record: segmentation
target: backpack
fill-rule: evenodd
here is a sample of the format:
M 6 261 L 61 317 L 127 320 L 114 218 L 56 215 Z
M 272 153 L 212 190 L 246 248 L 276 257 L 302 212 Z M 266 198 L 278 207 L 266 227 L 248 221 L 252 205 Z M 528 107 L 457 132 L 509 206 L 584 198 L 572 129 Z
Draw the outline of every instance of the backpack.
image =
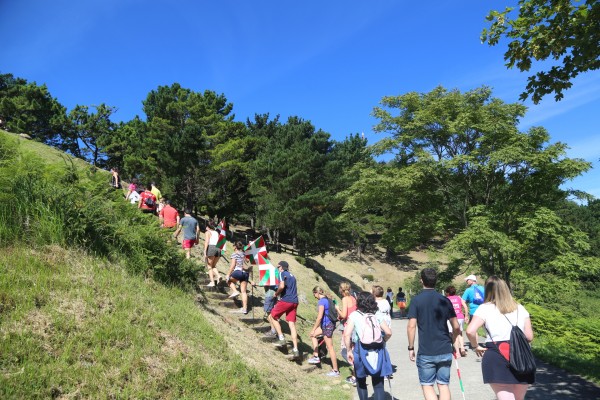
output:
M 335 328 L 335 326 L 338 320 L 338 313 L 334 303 L 332 299 L 328 297 L 328 306 L 327 315 L 329 319 L 333 324 Z
M 358 333 L 360 343 L 366 348 L 371 348 L 380 347 L 383 343 L 382 331 L 379 322 L 377 318 L 374 314 L 370 313 L 365 313 L 359 312 L 361 317 L 361 321 L 360 325 L 363 329 L 360 331 Z
M 151 208 L 153 208 L 155 206 L 155 202 L 151 197 L 147 197 L 144 202 L 145 205 Z
M 510 368 L 515 375 L 526 375 L 535 373 L 536 369 L 536 363 L 529 343 L 524 333 L 517 325 L 513 325 L 507 317 L 505 317 L 512 327 L 510 337 L 509 364 Z M 518 320 L 518 308 L 517 310 L 517 322 Z
M 474 285 L 473 303 L 473 304 L 478 305 L 480 305 L 484 303 L 484 295 L 477 285 Z

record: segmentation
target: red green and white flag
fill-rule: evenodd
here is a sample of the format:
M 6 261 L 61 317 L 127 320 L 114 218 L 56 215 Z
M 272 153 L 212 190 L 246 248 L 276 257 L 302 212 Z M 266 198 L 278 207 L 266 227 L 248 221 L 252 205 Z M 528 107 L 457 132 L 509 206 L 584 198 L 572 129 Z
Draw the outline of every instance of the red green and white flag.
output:
M 277 268 L 270 261 L 266 247 L 266 243 L 261 235 L 259 238 L 253 241 L 244 247 L 244 251 L 251 264 L 258 265 L 259 269 L 259 286 L 270 286 L 279 284 L 279 273 Z
M 219 232 L 219 234 L 216 246 L 217 247 L 222 251 L 226 251 L 226 238 L 227 232 L 226 227 L 226 223 L 225 219 L 222 219 L 219 224 L 218 226 Z
M 261 236 L 244 247 L 244 253 L 249 262 L 254 265 L 259 264 L 257 259 L 258 255 L 262 255 L 264 257 L 268 258 L 268 252 L 267 254 L 266 244 L 262 236 Z
M 271 263 L 269 258 L 259 253 L 257 257 L 258 264 L 259 268 L 259 286 L 278 286 L 280 281 L 279 276 L 279 272 L 276 266 Z

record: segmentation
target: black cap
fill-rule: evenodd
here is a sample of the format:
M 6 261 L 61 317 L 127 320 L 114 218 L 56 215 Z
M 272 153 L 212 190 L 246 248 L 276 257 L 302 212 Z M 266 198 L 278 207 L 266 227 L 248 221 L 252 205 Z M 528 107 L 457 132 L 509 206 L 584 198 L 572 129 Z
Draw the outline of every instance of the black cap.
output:
M 280 261 L 278 264 L 278 266 L 282 268 L 287 271 L 288 269 L 289 271 L 289 264 L 285 261 Z

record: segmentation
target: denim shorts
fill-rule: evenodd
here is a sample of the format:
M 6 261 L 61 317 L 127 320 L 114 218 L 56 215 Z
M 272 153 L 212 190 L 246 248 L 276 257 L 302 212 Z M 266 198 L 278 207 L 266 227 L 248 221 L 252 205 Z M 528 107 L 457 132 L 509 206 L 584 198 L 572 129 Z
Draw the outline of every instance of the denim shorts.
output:
M 444 385 L 448 385 L 450 380 L 450 373 L 452 362 L 452 353 L 433 356 L 421 355 L 417 355 L 416 363 L 419 377 L 420 384 L 423 386 L 431 386 L 435 383 Z

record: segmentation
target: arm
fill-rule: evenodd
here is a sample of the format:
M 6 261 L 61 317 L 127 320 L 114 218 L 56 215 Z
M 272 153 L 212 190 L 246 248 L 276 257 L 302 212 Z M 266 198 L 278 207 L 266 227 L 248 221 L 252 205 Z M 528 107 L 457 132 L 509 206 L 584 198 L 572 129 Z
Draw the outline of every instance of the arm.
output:
M 352 320 L 351 319 L 349 319 L 343 333 L 344 343 L 347 350 L 348 363 L 353 364 L 354 358 L 352 348 L 351 338 L 354 328 L 354 324 Z
M 231 260 L 230 264 L 230 268 L 227 274 L 227 276 L 229 276 L 230 277 L 235 267 L 236 262 L 233 256 L 232 256 L 230 260 Z
M 455 343 L 458 336 L 460 336 L 461 332 L 460 330 L 460 326 L 456 317 L 454 317 L 449 320 L 452 327 L 453 336 L 452 339 L 452 343 Z
M 469 311 L 467 303 L 461 297 L 461 302 L 463 309 L 463 314 L 465 317 L 465 321 L 468 322 L 469 318 Z
M 207 249 L 209 245 L 210 237 L 210 231 L 207 229 L 205 233 L 204 253 L 205 259 L 207 256 Z
M 414 362 L 416 358 L 415 355 L 414 345 L 416 330 L 417 323 L 417 319 L 415 318 L 411 318 L 408 323 L 407 327 L 408 347 L 413 349 L 409 351 L 409 359 Z
M 530 343 L 533 341 L 534 336 L 533 332 L 530 318 L 529 317 L 525 319 L 524 332 L 525 335 L 527 339 Z
M 470 342 L 472 348 L 474 348 L 478 356 L 481 356 L 487 349 L 479 345 L 477 339 L 478 339 L 477 334 L 477 330 L 482 327 L 485 321 L 479 316 L 475 315 L 469 325 L 467 331 L 467 336 Z
M 384 342 L 386 342 L 391 338 L 392 334 L 392 332 L 390 328 L 387 323 L 388 322 L 382 321 L 380 324 L 380 326 L 383 332 L 384 332 L 384 336 L 383 338 Z
M 196 245 L 199 242 L 200 230 L 198 223 L 197 225 L 196 223 Z
M 324 307 L 323 305 L 319 305 L 318 308 L 318 314 L 315 322 L 311 331 L 310 332 L 310 336 L 312 337 L 316 336 L 314 334 L 317 328 L 318 328 L 322 325 L 321 324 L 324 314 Z
M 283 280 L 281 280 L 276 291 L 274 295 L 276 297 L 278 297 L 284 289 L 285 287 L 285 281 Z

